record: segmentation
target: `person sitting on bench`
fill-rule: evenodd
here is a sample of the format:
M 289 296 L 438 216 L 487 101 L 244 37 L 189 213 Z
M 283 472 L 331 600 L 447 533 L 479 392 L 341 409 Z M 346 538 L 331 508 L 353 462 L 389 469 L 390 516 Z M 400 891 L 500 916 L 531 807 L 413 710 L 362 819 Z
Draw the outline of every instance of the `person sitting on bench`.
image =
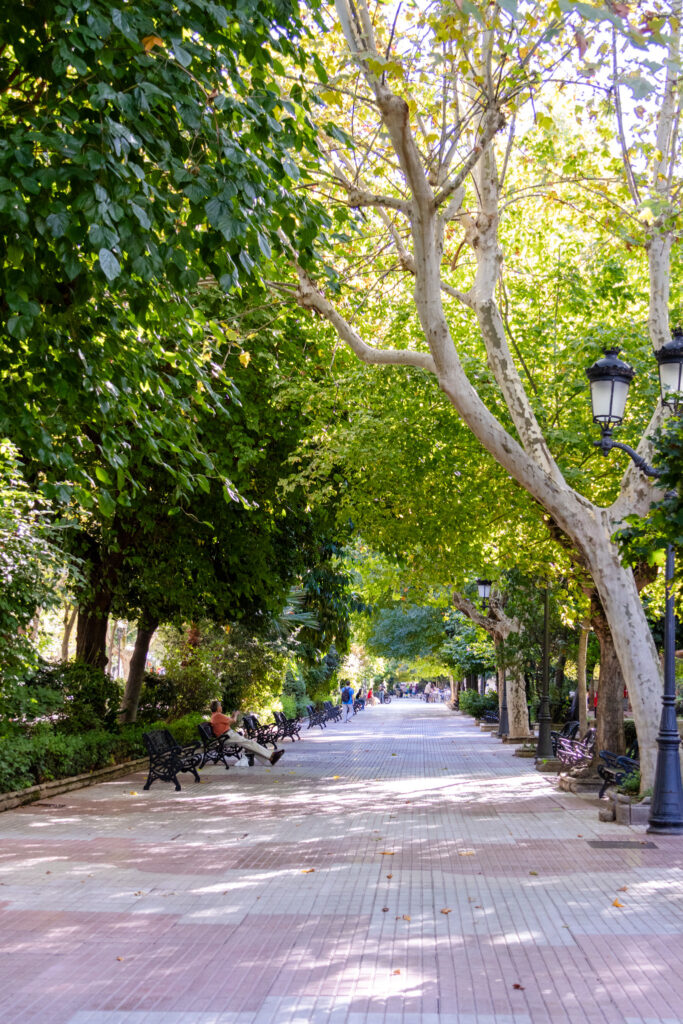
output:
M 231 716 L 223 715 L 221 701 L 213 700 L 210 705 L 211 715 L 211 726 L 215 736 L 219 737 L 227 733 L 230 741 L 241 747 L 246 751 L 253 754 L 260 759 L 274 765 L 285 753 L 285 749 L 275 749 L 271 754 L 266 748 L 234 731 L 232 727 L 235 723 L 238 716 L 237 711 Z

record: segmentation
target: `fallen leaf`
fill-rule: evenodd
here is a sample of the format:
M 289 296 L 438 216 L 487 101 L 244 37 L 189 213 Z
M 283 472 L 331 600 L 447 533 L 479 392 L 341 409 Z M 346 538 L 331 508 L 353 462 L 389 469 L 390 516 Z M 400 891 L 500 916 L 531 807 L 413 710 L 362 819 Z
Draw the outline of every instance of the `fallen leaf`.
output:
M 122 961 L 123 959 L 124 958 L 119 956 L 115 959 L 117 959 L 117 961 Z
M 626 892 L 628 889 L 628 887 L 626 886 L 622 886 L 616 891 L 622 892 Z
M 531 871 L 530 870 L 529 875 L 536 876 L 538 875 L 538 872 L 536 871 Z
M 142 38 L 141 43 L 146 52 L 150 52 L 155 46 L 164 46 L 163 40 L 156 35 L 149 35 Z
M 400 969 L 394 969 L 392 973 L 395 975 L 399 975 L 401 973 Z
M 392 753 L 391 756 L 393 757 L 398 755 L 396 753 Z
M 461 856 L 472 856 L 474 855 L 474 851 L 472 850 L 459 850 L 458 853 Z
M 411 919 L 412 918 L 408 915 L 404 915 L 406 914 L 402 915 L 402 919 L 406 921 L 410 921 Z
M 518 983 L 513 983 L 512 988 L 518 990 L 524 990 L 524 986 Z
M 482 905 L 475 905 L 474 909 L 482 909 Z
M 387 907 L 383 907 L 382 910 L 382 912 L 388 912 L 389 910 L 389 908 Z
M 130 791 L 130 795 L 138 795 L 138 792 L 136 791 Z
M 380 851 L 380 854 L 383 855 L 391 856 L 395 855 L 395 851 Z
M 446 915 L 452 912 L 450 908 L 442 908 L 439 913 Z
M 334 775 L 332 778 L 335 780 L 340 778 L 340 776 L 338 775 Z
M 617 907 L 623 907 L 624 905 L 620 902 L 618 898 L 617 898 L 613 901 L 612 906 Z
M 314 868 L 311 868 L 307 869 L 302 869 L 301 873 L 312 873 L 316 870 Z
M 387 874 L 386 877 L 387 879 L 391 879 L 393 876 L 393 874 Z

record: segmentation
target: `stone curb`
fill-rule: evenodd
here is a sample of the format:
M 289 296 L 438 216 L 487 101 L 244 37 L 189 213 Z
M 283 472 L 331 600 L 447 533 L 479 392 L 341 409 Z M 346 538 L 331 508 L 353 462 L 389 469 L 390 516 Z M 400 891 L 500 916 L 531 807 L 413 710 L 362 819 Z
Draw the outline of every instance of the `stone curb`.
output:
M 23 790 L 0 794 L 0 812 L 11 809 L 17 806 L 70 791 L 87 787 L 107 780 L 121 777 L 130 774 L 143 768 L 148 764 L 148 758 L 142 758 L 106 767 L 87 773 L 63 779 L 55 780 L 27 788 Z

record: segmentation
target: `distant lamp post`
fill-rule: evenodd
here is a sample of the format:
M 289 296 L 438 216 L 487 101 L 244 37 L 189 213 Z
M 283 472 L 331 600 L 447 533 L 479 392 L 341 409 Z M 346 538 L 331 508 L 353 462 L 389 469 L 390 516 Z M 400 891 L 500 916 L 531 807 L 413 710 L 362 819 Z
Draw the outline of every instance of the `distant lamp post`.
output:
M 538 736 L 536 754 L 536 759 L 553 759 L 552 734 L 551 736 L 552 720 L 550 709 L 549 683 L 550 613 L 550 587 L 546 584 L 544 594 L 544 616 L 542 662 L 542 688 L 538 714 Z
M 482 601 L 482 609 L 487 609 L 492 584 L 492 580 L 480 578 L 477 581 L 478 594 Z
M 665 576 L 664 681 L 660 725 L 657 739 L 658 751 L 648 831 L 665 834 L 683 834 L 683 784 L 681 778 L 679 750 L 680 743 L 675 710 L 675 619 L 672 585 L 674 574 L 674 555 L 672 546 L 667 544 Z M 619 350 L 611 349 L 585 372 L 590 380 L 593 420 L 601 426 L 601 440 L 594 442 L 605 456 L 614 448 L 625 451 L 645 476 L 656 478 L 661 476 L 661 470 L 651 466 L 629 445 L 612 440 L 612 427 L 620 424 L 623 418 L 629 385 L 635 373 L 632 367 L 618 359 Z M 672 339 L 657 352 L 662 403 L 669 408 L 678 411 L 679 396 L 683 390 L 683 331 L 678 328 L 673 331 Z

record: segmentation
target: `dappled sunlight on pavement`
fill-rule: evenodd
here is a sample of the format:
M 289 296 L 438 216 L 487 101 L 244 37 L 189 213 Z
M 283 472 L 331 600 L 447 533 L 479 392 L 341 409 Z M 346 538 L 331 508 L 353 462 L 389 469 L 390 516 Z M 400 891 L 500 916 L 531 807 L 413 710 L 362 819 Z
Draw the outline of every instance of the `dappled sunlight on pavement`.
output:
M 376 1024 L 599 1024 L 683 1022 L 683 842 L 664 836 L 647 846 L 645 832 L 598 822 L 595 804 L 562 792 L 506 746 L 443 706 L 398 700 L 360 713 L 350 722 L 307 731 L 274 768 L 206 768 L 200 785 L 184 774 L 180 794 L 160 781 L 144 793 L 144 773 L 43 801 L 0 815 L 0 1020 L 25 1024 Z M 628 841 L 627 847 L 590 847 L 594 840 Z

